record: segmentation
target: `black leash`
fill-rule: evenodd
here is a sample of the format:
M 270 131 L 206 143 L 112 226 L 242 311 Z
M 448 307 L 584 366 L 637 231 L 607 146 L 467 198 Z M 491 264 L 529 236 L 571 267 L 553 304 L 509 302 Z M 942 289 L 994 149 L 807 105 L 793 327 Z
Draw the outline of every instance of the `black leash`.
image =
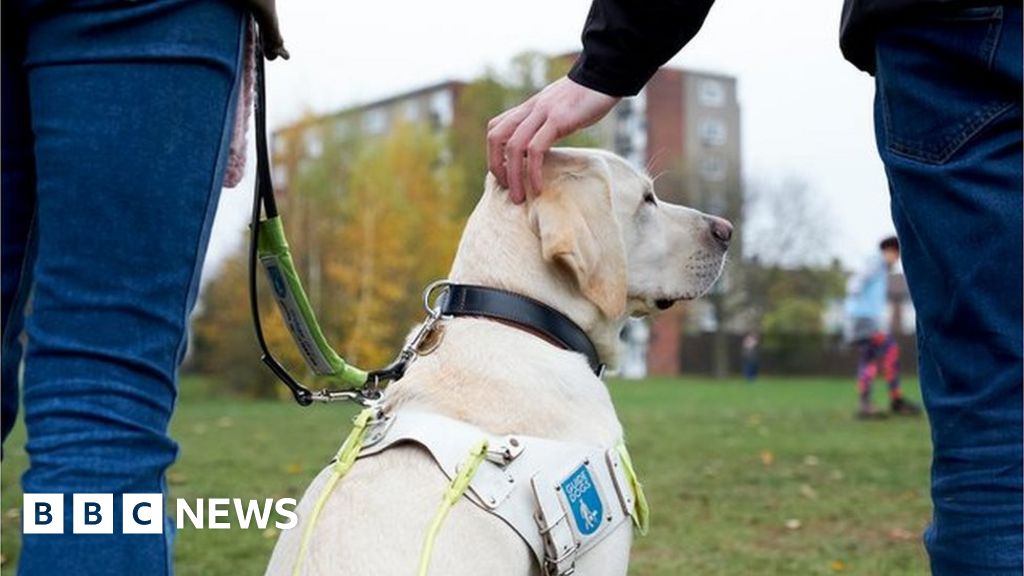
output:
M 266 343 L 262 327 L 257 289 L 258 248 L 261 212 L 268 218 L 278 217 L 278 211 L 275 199 L 269 159 L 269 150 L 266 123 L 265 65 L 261 39 L 257 36 L 255 40 L 255 103 L 254 107 L 256 140 L 255 145 L 257 158 L 255 188 L 250 225 L 249 269 L 248 278 L 251 310 L 255 334 L 261 353 L 261 360 L 290 390 L 296 402 L 304 407 L 312 403 L 312 392 L 296 380 L 273 355 Z

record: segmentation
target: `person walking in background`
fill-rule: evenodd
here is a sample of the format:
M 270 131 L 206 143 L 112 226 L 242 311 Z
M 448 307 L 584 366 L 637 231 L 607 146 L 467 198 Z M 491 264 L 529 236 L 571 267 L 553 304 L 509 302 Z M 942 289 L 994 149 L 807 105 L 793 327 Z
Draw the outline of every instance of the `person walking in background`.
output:
M 742 367 L 745 380 L 750 384 L 754 383 L 758 377 L 759 367 L 759 357 L 760 339 L 758 334 L 752 331 L 747 333 L 742 340 Z
M 844 0 L 839 43 L 847 59 L 876 78 L 875 133 L 890 187 L 892 217 L 900 240 L 904 268 L 918 320 L 919 375 L 933 440 L 932 491 L 934 515 L 924 538 L 933 573 L 940 576 L 1020 575 L 1024 556 L 1024 423 L 1022 416 L 1024 325 L 1022 262 L 1024 134 L 1022 130 L 1022 7 L 1020 1 L 966 0 Z M 543 156 L 555 141 L 600 120 L 625 96 L 635 95 L 659 68 L 697 34 L 713 1 L 657 2 L 630 0 L 594 0 L 583 31 L 583 52 L 569 73 L 521 104 L 492 119 L 487 134 L 489 169 L 515 202 L 523 202 L 527 189 L 540 193 Z
M 863 270 L 851 279 L 846 302 L 846 312 L 848 317 L 849 341 L 860 349 L 860 359 L 857 371 L 857 384 L 860 403 L 857 418 L 868 419 L 885 416 L 873 408 L 871 397 L 872 384 L 880 371 L 888 384 L 891 410 L 896 415 L 918 415 L 921 411 L 915 404 L 903 398 L 900 386 L 900 347 L 887 327 L 885 316 L 887 311 L 888 279 L 900 255 L 898 238 L 891 236 L 882 240 L 879 245 L 879 253 L 872 256 Z

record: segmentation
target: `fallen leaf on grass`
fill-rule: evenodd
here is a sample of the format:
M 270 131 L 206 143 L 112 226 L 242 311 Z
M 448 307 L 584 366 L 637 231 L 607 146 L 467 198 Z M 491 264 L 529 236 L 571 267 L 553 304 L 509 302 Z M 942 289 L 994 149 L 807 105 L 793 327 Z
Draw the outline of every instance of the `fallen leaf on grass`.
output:
M 760 454 L 760 458 L 763 465 L 770 466 L 774 463 L 775 457 L 773 452 L 769 450 L 762 450 Z
M 16 508 L 10 508 L 4 512 L 5 518 L 10 519 L 18 519 L 20 516 L 20 509 Z
M 819 460 L 816 456 L 812 455 L 806 455 L 803 462 L 806 466 L 813 467 L 819 465 Z
M 277 537 L 279 533 L 278 529 L 273 527 L 269 527 L 263 531 L 262 536 L 267 539 L 273 539 Z
M 297 463 L 290 463 L 284 466 L 284 471 L 288 474 L 293 475 L 300 474 L 303 470 L 302 464 Z
M 169 484 L 174 485 L 179 485 L 187 483 L 187 477 L 183 474 L 179 472 L 172 471 L 167 474 L 167 480 Z
M 802 484 L 800 488 L 800 493 L 805 497 L 812 500 L 816 500 L 818 497 L 818 493 L 813 487 L 808 484 Z
M 797 530 L 801 528 L 802 524 L 800 520 L 795 518 L 791 518 L 786 520 L 784 525 L 787 529 L 792 530 Z
M 833 560 L 830 565 L 831 570 L 835 572 L 842 572 L 847 569 L 847 565 L 843 561 L 839 560 Z
M 893 527 L 888 532 L 888 536 L 891 540 L 900 541 L 906 541 L 911 540 L 915 537 L 913 533 L 900 527 Z

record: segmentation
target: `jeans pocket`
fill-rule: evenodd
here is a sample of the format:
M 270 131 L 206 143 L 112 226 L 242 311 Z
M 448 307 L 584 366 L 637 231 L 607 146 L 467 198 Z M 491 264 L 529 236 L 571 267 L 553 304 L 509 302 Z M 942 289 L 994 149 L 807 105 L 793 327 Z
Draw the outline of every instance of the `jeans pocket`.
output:
M 877 99 L 884 125 L 884 144 L 890 153 L 929 164 L 941 164 L 950 160 L 959 149 L 991 121 L 1014 105 L 998 87 L 991 72 L 993 56 L 998 45 L 1003 22 L 1003 6 L 983 6 L 970 8 L 938 9 L 931 14 L 901 21 L 880 30 L 876 43 L 876 65 Z

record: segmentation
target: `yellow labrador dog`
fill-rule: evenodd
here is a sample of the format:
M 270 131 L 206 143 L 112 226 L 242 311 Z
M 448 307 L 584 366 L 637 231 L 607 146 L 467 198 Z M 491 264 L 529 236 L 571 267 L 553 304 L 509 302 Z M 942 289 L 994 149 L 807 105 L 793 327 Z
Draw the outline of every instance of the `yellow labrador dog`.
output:
M 556 149 L 545 158 L 543 191 L 516 206 L 492 178 L 468 222 L 449 277 L 453 282 L 499 288 L 534 298 L 565 314 L 588 334 L 603 362 L 616 366 L 620 330 L 629 316 L 647 315 L 705 293 L 720 274 L 732 228 L 727 221 L 656 199 L 651 179 L 614 154 L 596 150 Z M 556 346 L 528 331 L 487 319 L 463 317 L 443 320 L 443 338 L 437 349 L 413 362 L 404 377 L 387 390 L 384 401 L 388 410 L 413 407 L 467 422 L 495 435 L 516 434 L 609 446 L 621 440 L 623 432 L 608 392 L 583 355 Z M 312 575 L 405 576 L 416 574 L 423 539 L 449 481 L 424 449 L 406 443 L 356 463 L 327 499 L 297 573 Z M 526 543 L 498 518 L 463 499 L 453 507 L 437 538 L 429 573 L 447 576 L 535 575 L 542 572 Z M 577 562 L 575 573 L 583 576 L 626 575 L 632 538 L 630 522 L 625 522 Z M 326 470 L 313 482 L 298 507 L 299 525 L 281 534 L 266 574 L 293 574 L 304 524 L 326 480 Z

